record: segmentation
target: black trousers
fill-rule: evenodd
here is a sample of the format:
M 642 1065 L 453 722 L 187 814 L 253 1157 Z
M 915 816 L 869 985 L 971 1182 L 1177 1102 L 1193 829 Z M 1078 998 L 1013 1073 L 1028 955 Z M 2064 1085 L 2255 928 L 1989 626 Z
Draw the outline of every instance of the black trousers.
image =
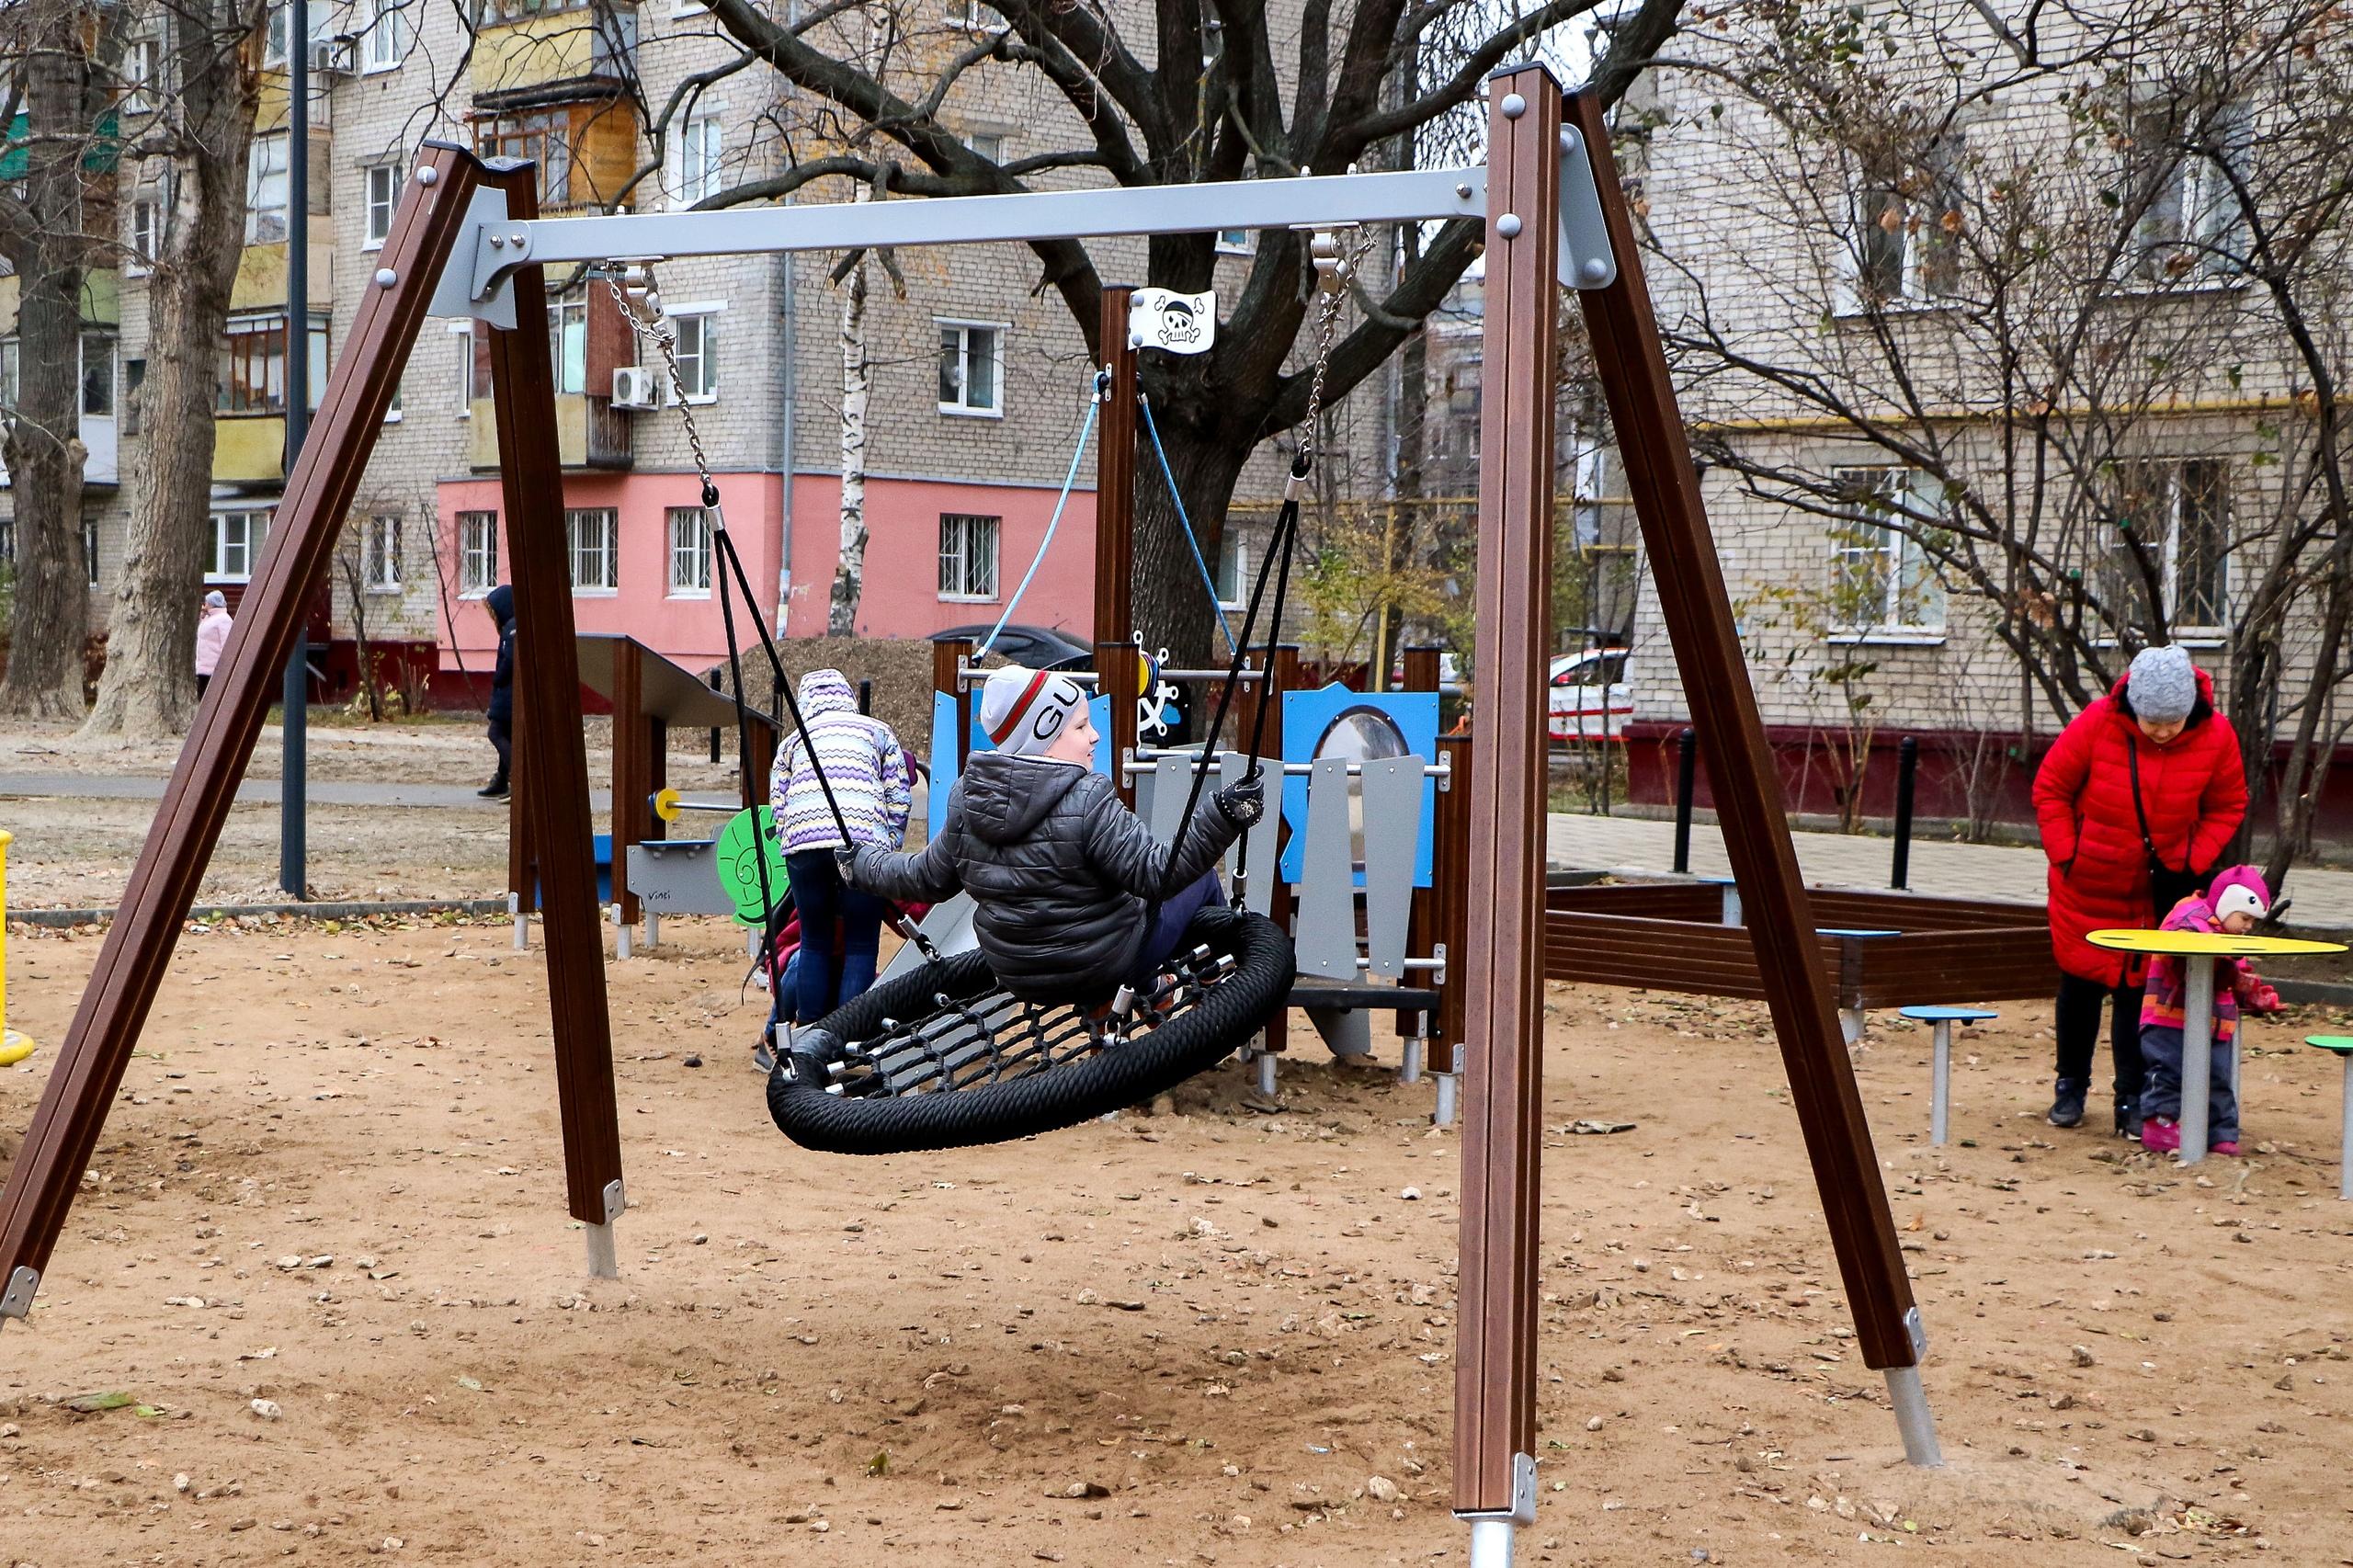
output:
M 2115 1067 L 2115 1093 L 2119 1099 L 2138 1099 L 2142 1085 L 2143 1065 L 2139 1044 L 2139 1017 L 2143 998 L 2141 986 L 2107 987 L 2096 982 L 2063 972 L 2056 1002 L 2057 1077 L 2090 1085 L 2104 998 L 2112 1004 L 2109 1033 Z
M 509 778 L 512 744 L 509 721 L 503 716 L 488 720 L 487 730 L 488 737 L 496 753 L 497 759 L 495 778 L 501 782 Z

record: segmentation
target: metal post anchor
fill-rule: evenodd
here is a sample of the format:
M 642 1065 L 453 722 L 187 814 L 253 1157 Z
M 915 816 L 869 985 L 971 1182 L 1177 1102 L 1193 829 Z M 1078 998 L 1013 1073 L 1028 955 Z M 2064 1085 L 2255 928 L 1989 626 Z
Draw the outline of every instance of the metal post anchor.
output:
M 0 1291 L 0 1324 L 4 1324 L 7 1317 L 27 1318 L 41 1276 L 29 1266 L 20 1266 L 12 1271 L 5 1290 Z
M 515 950 L 521 951 L 528 949 L 528 926 L 527 917 L 521 910 L 518 894 L 510 892 L 508 898 L 508 907 L 512 927 L 513 946 Z
M 623 1184 L 619 1178 L 606 1184 L 603 1196 L 606 1219 L 602 1223 L 585 1226 L 588 1269 L 593 1278 L 618 1278 L 614 1222 L 627 1206 Z
M 1917 1366 L 1886 1368 L 1883 1373 L 1908 1462 L 1920 1467 L 1942 1467 L 1943 1460 Z
M 1536 1465 L 1532 1456 L 1522 1453 L 1513 1454 L 1513 1492 L 1511 1511 L 1500 1514 L 1457 1514 L 1471 1525 L 1470 1568 L 1509 1568 L 1514 1559 L 1516 1528 L 1535 1523 L 1537 1500 Z
M 1432 1122 L 1436 1127 L 1447 1127 L 1455 1124 L 1459 1108 L 1460 1074 L 1453 1073 L 1433 1074 L 1436 1083 L 1436 1096 Z

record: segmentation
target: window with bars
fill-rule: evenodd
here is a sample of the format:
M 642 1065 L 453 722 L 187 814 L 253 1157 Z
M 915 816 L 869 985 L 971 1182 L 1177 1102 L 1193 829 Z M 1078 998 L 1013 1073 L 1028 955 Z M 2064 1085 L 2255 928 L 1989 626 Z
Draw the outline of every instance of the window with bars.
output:
M 1830 525 L 1832 620 L 1847 632 L 1941 632 L 1945 618 L 1945 596 L 1931 546 L 1940 534 L 1946 511 L 1940 482 L 1906 467 L 1835 468 L 1832 478 L 1842 494 L 1851 498 L 1847 513 Z
M 2161 619 L 2171 632 L 2219 634 L 2228 623 L 2228 466 L 2219 459 L 2139 460 L 2118 465 L 2109 504 L 2114 531 L 2097 566 L 2100 593 L 2118 631 L 2145 642 L 2156 632 Z
M 487 594 L 499 582 L 499 546 L 496 511 L 463 511 L 457 515 L 459 543 L 460 592 L 463 597 L 477 597 Z
M 575 593 L 609 593 L 618 591 L 618 556 L 619 532 L 617 510 L 607 508 L 570 509 L 565 513 L 572 587 Z
M 364 170 L 365 189 L 363 248 L 379 249 L 388 238 L 401 187 L 402 166 L 395 164 L 371 165 Z
M 943 513 L 940 519 L 938 598 L 952 601 L 993 600 L 997 597 L 1000 518 L 994 517 Z
M 943 321 L 939 323 L 938 407 L 942 413 L 1001 416 L 1004 329 L 1000 324 Z
M 700 506 L 669 508 L 666 515 L 669 561 L 668 593 L 671 597 L 707 597 L 710 594 L 713 550 L 712 527 L 709 512 Z
M 212 534 L 205 580 L 215 583 L 244 583 L 250 579 L 272 516 L 270 508 L 216 512 L 211 515 Z
M 362 545 L 362 576 L 367 590 L 371 593 L 398 593 L 402 586 L 402 518 L 397 515 L 369 516 L 363 520 Z

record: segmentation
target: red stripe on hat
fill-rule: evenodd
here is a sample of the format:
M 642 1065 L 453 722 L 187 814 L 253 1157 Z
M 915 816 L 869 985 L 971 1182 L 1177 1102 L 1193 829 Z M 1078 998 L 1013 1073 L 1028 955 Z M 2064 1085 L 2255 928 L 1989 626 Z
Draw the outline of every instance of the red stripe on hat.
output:
M 1014 733 L 1028 709 L 1048 679 L 1051 671 L 1040 670 L 1034 674 L 1031 681 L 1009 710 L 1001 724 L 990 733 L 992 744 L 1000 745 Z

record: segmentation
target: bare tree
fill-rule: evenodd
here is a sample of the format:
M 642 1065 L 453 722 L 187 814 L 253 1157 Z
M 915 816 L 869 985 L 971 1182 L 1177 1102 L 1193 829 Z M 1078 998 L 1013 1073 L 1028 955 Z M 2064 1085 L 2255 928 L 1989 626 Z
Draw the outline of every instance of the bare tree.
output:
M 165 219 L 151 265 L 147 371 L 141 392 L 144 447 L 132 483 L 128 546 L 109 619 L 108 660 L 83 733 L 96 735 L 172 733 L 186 730 L 193 710 L 192 642 L 202 574 L 214 446 L 214 401 L 219 351 L 245 233 L 247 158 L 256 112 L 264 0 L 166 0 L 160 12 L 165 80 L 149 87 L 154 110 L 135 129 L 127 153 L 138 160 L 140 179 L 159 190 Z
M 88 598 L 82 495 L 86 451 L 80 438 L 83 281 L 100 243 L 91 231 L 111 218 L 114 156 L 100 125 L 111 95 L 111 64 L 120 54 L 120 9 L 76 0 L 32 0 L 0 20 L 0 43 L 13 66 L 6 122 L 24 115 L 27 134 L 7 150 L 24 159 L 23 194 L 0 196 L 0 247 L 20 279 L 17 387 L 6 417 L 6 454 L 17 535 L 15 617 L 7 671 L 0 685 L 0 713 L 79 718 L 83 712 Z
M 2021 35 L 1965 0 L 1903 13 L 1772 7 L 1687 65 L 1686 124 L 1652 129 L 1727 141 L 1744 177 L 1705 237 L 1654 233 L 1683 301 L 1669 335 L 1691 390 L 1701 458 L 1734 472 L 1749 495 L 1824 528 L 1823 571 L 1867 601 L 1837 631 L 1902 630 L 1905 597 L 1949 589 L 1955 635 L 1990 635 L 2013 653 L 2020 743 L 2100 694 L 2140 646 L 2190 638 L 2222 644 L 2251 786 L 2267 784 L 2278 729 L 2292 733 L 2276 816 L 2275 876 L 2309 829 L 2314 766 L 2325 757 L 2330 692 L 2345 676 L 2347 448 L 2338 401 L 2348 354 L 2346 138 L 2353 127 L 2353 39 L 2342 9 L 2313 0 L 2204 0 L 2071 12 Z

